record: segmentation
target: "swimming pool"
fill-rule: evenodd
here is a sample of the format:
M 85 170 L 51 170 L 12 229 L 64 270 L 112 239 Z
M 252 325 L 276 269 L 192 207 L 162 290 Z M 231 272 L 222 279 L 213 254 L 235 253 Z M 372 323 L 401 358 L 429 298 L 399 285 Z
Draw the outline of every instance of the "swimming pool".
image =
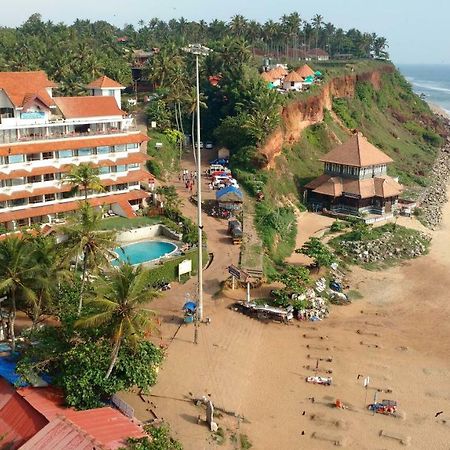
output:
M 135 243 L 120 247 L 118 247 L 114 250 L 118 257 L 112 261 L 112 264 L 116 266 L 123 262 L 125 262 L 134 265 L 143 263 L 159 259 L 161 257 L 171 254 L 177 249 L 176 245 L 168 242 L 158 241 L 142 241 L 144 242 Z

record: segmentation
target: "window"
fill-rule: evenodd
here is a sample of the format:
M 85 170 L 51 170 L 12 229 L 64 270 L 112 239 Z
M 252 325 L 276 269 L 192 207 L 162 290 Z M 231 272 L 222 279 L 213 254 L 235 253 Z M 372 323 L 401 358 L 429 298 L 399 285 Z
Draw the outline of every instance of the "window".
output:
M 63 151 L 59 151 L 58 154 L 59 158 L 64 158 L 73 157 L 73 150 L 61 150 Z
M 41 196 L 34 196 L 29 198 L 29 203 L 32 204 L 41 203 L 43 201 L 43 197 Z
M 41 159 L 41 154 L 39 153 L 35 153 L 31 154 L 28 154 L 26 157 L 27 161 L 37 161 Z
M 119 145 L 115 146 L 115 152 L 126 152 L 127 148 L 126 145 Z
M 137 163 L 133 163 L 128 165 L 128 169 L 137 169 L 141 166 Z
M 128 185 L 130 187 L 139 186 L 139 182 L 129 182 Z
M 45 197 L 45 202 L 53 201 L 57 198 L 56 197 L 54 193 L 50 194 L 46 194 Z
M 24 205 L 28 203 L 27 200 L 28 199 L 22 198 L 21 199 L 17 199 L 10 201 L 11 208 L 12 207 L 16 207 Z
M 82 149 L 78 149 L 78 156 L 90 156 L 92 153 L 92 149 L 90 148 L 80 148 Z
M 6 203 L 5 201 L 1 201 L 0 204 L 0 209 L 2 209 L 6 207 Z
M 123 172 L 128 170 L 128 166 L 126 165 L 119 165 L 117 166 L 116 167 L 116 172 Z
M 25 184 L 25 178 L 14 178 L 16 179 L 12 179 L 6 180 L 6 185 L 9 186 L 19 186 Z
M 75 193 L 73 191 L 69 191 L 67 192 L 63 192 L 62 195 L 62 199 L 68 199 L 74 197 Z
M 43 159 L 46 160 L 53 159 L 55 158 L 55 154 L 52 152 L 44 152 L 42 155 Z
M 42 181 L 42 176 L 40 175 L 35 175 L 37 176 L 33 176 L 27 177 L 27 183 L 38 183 Z
M 106 146 L 99 146 L 101 147 L 97 147 L 97 154 L 107 154 L 112 152 L 112 147 Z
M 45 174 L 44 176 L 44 180 L 45 182 L 52 181 L 55 179 L 55 174 L 53 173 L 49 173 L 51 174 Z
M 130 150 L 134 150 L 139 148 L 138 144 L 134 143 L 130 144 L 127 144 L 127 149 Z
M 108 89 L 108 96 L 114 96 L 115 94 L 115 90 L 110 89 L 109 91 Z
M 10 155 L 9 157 L 8 155 L 8 160 L 9 164 L 21 163 L 24 162 L 25 158 L 24 155 Z
M 105 167 L 100 167 L 99 169 L 99 173 L 102 174 L 106 174 L 110 173 L 111 169 L 111 167 L 107 166 Z

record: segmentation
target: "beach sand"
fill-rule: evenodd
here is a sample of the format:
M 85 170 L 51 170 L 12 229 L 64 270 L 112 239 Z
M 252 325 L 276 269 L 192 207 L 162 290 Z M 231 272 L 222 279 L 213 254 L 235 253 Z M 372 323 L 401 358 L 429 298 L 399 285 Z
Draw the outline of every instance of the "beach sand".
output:
M 450 294 L 450 205 L 445 205 L 443 229 L 433 233 L 433 241 L 429 255 L 381 272 L 369 272 L 356 267 L 351 274 L 351 286 L 365 296 L 348 306 L 333 306 L 330 318 L 321 322 L 307 323 L 294 321 L 292 325 L 264 324 L 226 308 L 233 300 L 245 298 L 245 290 L 227 291 L 218 295 L 219 284 L 226 276 L 226 265 L 238 262 L 238 249 L 230 244 L 225 232 L 226 222 L 210 218 L 204 220 L 209 249 L 215 254 L 214 262 L 205 272 L 205 314 L 212 322 L 199 328 L 199 344 L 193 344 L 194 330 L 192 325 L 180 325 L 185 292 L 195 293 L 195 278 L 184 285 L 175 285 L 172 290 L 151 304 L 160 313 L 163 320 L 161 342 L 168 346 L 167 356 L 151 396 L 145 397 L 155 405 L 150 405 L 131 392 L 121 395 L 134 408 L 137 419 L 148 420 L 153 417 L 150 411 L 169 422 L 175 435 L 187 450 L 241 448 L 229 438 L 234 434 L 246 434 L 256 450 L 332 449 L 337 441 L 345 449 L 397 449 L 406 444 L 415 449 L 450 449 L 450 357 Z M 198 417 L 205 418 L 204 410 L 193 403 L 190 397 L 210 396 L 217 407 L 226 411 L 216 419 L 225 431 L 226 441 L 222 446 L 215 442 L 205 424 L 198 424 Z M 393 399 L 399 402 L 400 418 L 372 414 L 365 408 L 374 398 L 377 387 L 377 400 Z M 333 385 L 329 387 L 306 384 L 305 377 L 312 374 L 318 358 L 333 359 L 318 363 L 322 375 L 332 370 Z M 370 377 L 369 390 L 364 389 L 359 375 Z M 349 409 L 341 410 L 331 406 L 339 398 Z M 252 291 L 252 298 L 267 295 L 269 286 L 263 291 Z M 193 205 L 185 204 L 184 212 L 195 217 Z M 318 226 L 308 225 L 312 234 L 324 225 L 320 222 Z M 307 236 L 299 236 L 298 244 Z

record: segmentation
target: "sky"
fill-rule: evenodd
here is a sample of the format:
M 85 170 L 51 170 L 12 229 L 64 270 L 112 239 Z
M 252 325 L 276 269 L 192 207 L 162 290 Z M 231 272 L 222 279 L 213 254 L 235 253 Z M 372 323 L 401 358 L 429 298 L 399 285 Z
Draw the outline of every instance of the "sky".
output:
M 248 18 L 263 22 L 269 19 L 277 20 L 282 15 L 297 11 L 303 19 L 309 20 L 316 14 L 324 15 L 324 20 L 344 29 L 354 28 L 384 36 L 388 39 L 391 58 L 396 64 L 413 63 L 450 64 L 450 34 L 447 27 L 450 16 L 450 0 L 322 0 L 318 1 L 280 0 L 229 0 L 223 1 L 201 0 L 40 0 L 3 0 L 0 26 L 17 26 L 24 22 L 30 15 L 36 12 L 40 13 L 44 20 L 69 23 L 78 18 L 94 20 L 103 19 L 120 26 L 129 23 L 136 25 L 140 19 L 146 21 L 155 16 L 164 20 L 183 17 L 189 20 L 204 20 L 209 21 L 215 18 L 228 21 L 234 14 L 241 14 Z

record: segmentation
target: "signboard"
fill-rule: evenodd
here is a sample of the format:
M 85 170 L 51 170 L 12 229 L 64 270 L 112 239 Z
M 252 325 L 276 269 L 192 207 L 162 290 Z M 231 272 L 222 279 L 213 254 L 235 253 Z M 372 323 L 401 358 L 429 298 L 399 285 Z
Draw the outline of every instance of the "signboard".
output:
M 156 121 L 151 121 L 151 128 L 154 128 L 152 129 L 156 128 L 157 124 Z
M 45 113 L 43 112 L 22 112 L 20 116 L 21 116 L 21 119 L 45 119 Z
M 190 274 L 192 271 L 192 260 L 188 259 L 184 260 L 178 265 L 178 275 L 179 279 L 184 274 Z
M 248 282 L 250 275 L 237 267 L 233 265 L 228 266 L 228 270 L 229 274 L 238 279 L 242 282 Z

